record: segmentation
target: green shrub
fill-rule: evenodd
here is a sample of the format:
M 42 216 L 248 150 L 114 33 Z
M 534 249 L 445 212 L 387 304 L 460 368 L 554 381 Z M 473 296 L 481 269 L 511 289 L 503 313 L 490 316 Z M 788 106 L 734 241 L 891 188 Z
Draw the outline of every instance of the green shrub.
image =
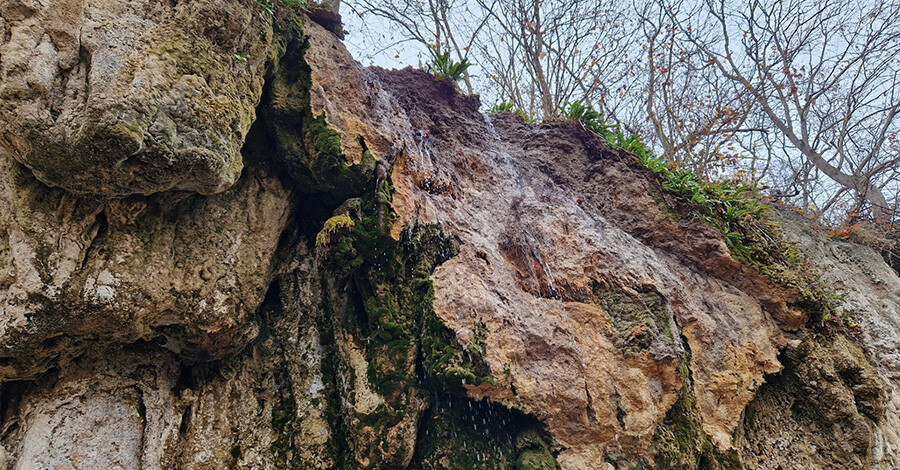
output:
M 290 8 L 298 9 L 306 11 L 308 8 L 309 0 L 257 0 L 257 5 L 263 10 L 260 14 L 266 14 L 270 17 L 274 17 L 277 6 L 277 4 L 280 4 Z
M 462 79 L 470 64 L 465 57 L 459 62 L 453 61 L 450 50 L 442 53 L 436 47 L 428 45 L 432 55 L 432 61 L 427 65 L 428 71 L 434 75 L 439 80 L 450 80 L 454 85 Z
M 567 120 L 578 121 L 601 138 L 608 147 L 626 150 L 653 173 L 662 189 L 683 203 L 695 205 L 703 220 L 723 233 L 727 244 L 735 255 L 753 264 L 779 262 L 796 263 L 797 250 L 773 237 L 774 225 L 763 217 L 769 208 L 752 195 L 749 186 L 725 181 L 717 182 L 706 181 L 691 171 L 677 167 L 674 162 L 670 162 L 657 157 L 636 134 L 626 135 L 619 126 L 605 123 L 602 114 L 589 105 L 575 101 L 560 109 L 562 117 Z
M 535 120 L 520 109 L 516 108 L 514 103 L 511 102 L 501 101 L 486 111 L 490 114 L 494 114 L 502 112 L 510 112 L 522 118 L 526 122 L 531 123 Z
M 801 260 L 799 251 L 794 244 L 783 239 L 777 223 L 772 221 L 766 214 L 771 208 L 763 203 L 749 186 L 729 181 L 708 182 L 694 173 L 658 157 L 635 135 L 626 136 L 617 125 L 607 125 L 600 114 L 590 106 L 575 102 L 560 110 L 564 119 L 580 121 L 585 127 L 598 135 L 609 148 L 626 150 L 640 163 L 652 172 L 666 197 L 676 200 L 666 204 L 688 215 L 697 215 L 722 233 L 733 256 L 758 272 L 769 276 L 776 284 L 799 289 L 801 300 L 794 305 L 810 313 L 810 320 L 823 324 L 832 319 L 837 310 L 838 299 L 833 291 L 822 287 L 818 279 Z

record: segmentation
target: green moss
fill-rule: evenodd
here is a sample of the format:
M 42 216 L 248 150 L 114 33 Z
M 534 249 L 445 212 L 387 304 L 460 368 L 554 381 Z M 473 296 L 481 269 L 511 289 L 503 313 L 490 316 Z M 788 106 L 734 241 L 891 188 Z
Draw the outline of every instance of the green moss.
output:
M 312 455 L 298 450 L 306 444 L 302 441 L 304 416 L 308 416 L 307 411 L 299 412 L 300 407 L 306 408 L 306 397 L 294 395 L 296 375 L 303 375 L 303 362 L 295 360 L 298 345 L 294 333 L 299 328 L 309 327 L 316 328 L 320 333 L 328 333 L 325 329 L 315 326 L 321 319 L 314 317 L 297 316 L 291 309 L 304 294 L 298 293 L 297 286 L 290 278 L 278 278 L 270 287 L 258 312 L 261 319 L 259 341 L 253 347 L 250 359 L 258 364 L 245 370 L 250 371 L 255 369 L 268 375 L 259 376 L 261 390 L 256 394 L 258 410 L 268 411 L 271 415 L 259 417 L 268 420 L 275 438 L 267 449 L 278 469 L 300 469 L 313 468 L 324 463 L 333 463 L 339 455 L 335 450 L 340 435 L 335 431 L 338 427 L 332 427 L 332 446 Z M 328 375 L 329 342 L 326 334 L 319 336 L 324 350 L 322 368 L 327 393 L 321 396 L 331 401 L 337 390 Z M 235 435 L 236 443 L 232 454 L 244 454 L 236 444 L 243 444 L 239 436 Z M 311 404 L 318 408 L 320 399 L 312 396 Z M 329 402 L 329 407 L 323 407 L 324 411 L 337 404 Z M 233 462 L 228 468 L 237 467 L 237 462 Z M 219 370 L 211 367 L 210 371 Z
M 661 338 L 670 344 L 674 343 L 664 297 L 654 290 L 648 290 L 635 293 L 630 293 L 618 286 L 602 283 L 594 283 L 591 290 L 588 300 L 598 305 L 606 311 L 609 316 L 616 335 L 616 345 L 619 349 L 628 354 L 637 354 L 641 351 L 649 349 L 652 342 Z
M 341 214 L 329 218 L 323 225 L 323 229 L 316 235 L 316 247 L 324 247 L 331 243 L 332 238 L 339 233 L 353 228 L 354 224 L 353 220 L 347 215 Z
M 355 285 L 363 303 L 370 342 L 367 354 L 371 367 L 370 380 L 384 396 L 395 396 L 398 388 L 410 387 L 415 381 L 415 366 L 420 354 L 425 378 L 430 381 L 441 381 L 441 387 L 449 386 L 461 392 L 463 383 L 477 384 L 491 379 L 488 368 L 479 354 L 483 354 L 487 332 L 476 329 L 478 335 L 469 351 L 463 351 L 454 335 L 433 312 L 434 291 L 430 276 L 435 266 L 458 252 L 456 242 L 440 233 L 435 226 L 417 226 L 405 232 L 402 240 L 387 250 L 385 255 L 363 262 L 369 269 L 355 278 Z M 358 241 L 380 251 L 393 244 L 389 240 L 378 240 L 363 222 Z
M 341 311 L 334 320 L 341 323 L 340 328 L 358 339 L 356 344 L 363 349 L 368 368 L 366 380 L 385 402 L 371 413 L 359 414 L 344 406 L 344 412 L 353 414 L 342 419 L 348 425 L 347 442 L 357 459 L 368 459 L 372 466 L 399 466 L 404 454 L 405 443 L 398 441 L 393 429 L 416 412 L 416 404 L 424 399 L 416 379 L 416 367 L 419 350 L 420 319 L 430 304 L 427 299 L 428 277 L 437 261 L 427 257 L 427 247 L 411 247 L 408 239 L 397 241 L 390 237 L 387 227 L 393 217 L 388 208 L 390 201 L 390 188 L 388 182 L 376 189 L 373 184 L 357 201 L 349 201 L 336 212 L 344 212 L 330 219 L 345 229 L 329 234 L 330 249 L 321 261 L 327 272 L 323 274 L 334 286 L 336 291 L 345 293 L 349 302 L 343 302 L 332 310 Z M 424 278 L 416 278 L 416 269 L 423 269 Z M 356 380 L 348 377 L 350 384 Z
M 656 453 L 656 464 L 657 468 L 695 470 L 738 470 L 743 469 L 739 454 L 734 450 L 722 452 L 717 449 L 703 429 L 689 368 L 690 358 L 687 353 L 685 359 L 679 368 L 683 383 L 676 402 L 668 412 L 663 422 L 657 429 L 653 438 L 653 448 Z
M 626 354 L 635 355 L 649 348 L 654 341 L 663 341 L 674 348 L 676 341 L 672 331 L 665 297 L 653 288 L 646 288 L 635 291 L 627 290 L 618 285 L 602 282 L 594 282 L 589 288 L 573 289 L 566 287 L 563 296 L 567 299 L 583 303 L 591 303 L 600 306 L 608 315 L 616 336 L 615 345 Z
M 556 470 L 556 464 L 555 459 L 552 454 L 546 440 L 538 428 L 532 426 L 524 429 L 516 436 L 515 445 L 519 455 L 516 461 L 516 470 Z
M 477 402 L 446 392 L 433 392 L 431 407 L 422 420 L 417 442 L 417 448 L 410 468 L 425 470 L 513 470 L 521 453 L 516 446 L 516 435 L 521 429 L 534 426 L 534 420 L 517 412 L 487 401 Z
M 392 239 L 385 228 L 394 217 L 388 208 L 384 223 L 378 207 L 390 207 L 390 187 L 386 184 L 377 191 L 367 194 L 361 200 L 362 214 L 344 245 L 338 244 L 332 263 L 338 269 L 354 266 L 351 277 L 362 308 L 363 329 L 370 339 L 367 357 L 377 372 L 372 372 L 371 381 L 379 387 L 392 389 L 413 381 L 412 366 L 421 349 L 422 361 L 425 376 L 462 392 L 462 383 L 476 384 L 491 380 L 489 369 L 481 357 L 488 332 L 484 326 L 476 328 L 470 351 L 464 351 L 454 335 L 435 314 L 432 306 L 434 294 L 430 276 L 436 266 L 458 253 L 458 242 L 442 234 L 438 227 L 419 225 L 406 230 L 399 242 Z
M 337 315 L 330 307 L 329 303 L 323 298 L 320 307 L 323 315 L 317 319 L 317 326 L 320 332 L 319 339 L 322 350 L 322 360 L 321 364 L 322 380 L 325 387 L 324 394 L 326 400 L 325 417 L 331 431 L 330 448 L 335 464 L 335 468 L 348 468 L 348 456 L 346 450 L 348 448 L 349 432 L 347 425 L 341 414 L 343 400 L 341 383 L 339 377 L 340 364 L 334 334 L 334 322 Z
M 300 462 L 294 460 L 292 451 L 296 444 L 293 440 L 293 436 L 300 433 L 300 424 L 297 418 L 297 404 L 292 390 L 291 383 L 286 370 L 278 367 L 275 371 L 275 393 L 271 419 L 272 428 L 277 436 L 276 440 L 272 445 L 279 468 L 288 469 L 300 468 Z
M 549 452 L 544 451 L 526 450 L 520 454 L 516 462 L 516 470 L 556 470 L 556 465 L 555 460 Z
M 324 111 L 309 122 L 310 131 L 309 132 L 311 145 L 310 146 L 315 158 L 314 162 L 317 166 L 326 168 L 333 167 L 346 171 L 345 167 L 341 165 L 343 163 L 344 157 L 341 145 L 341 134 L 338 132 L 329 128 L 325 116 Z
M 464 384 L 477 384 L 494 380 L 483 357 L 489 331 L 484 323 L 476 322 L 468 350 L 462 348 L 453 332 L 437 317 L 433 309 L 434 289 L 430 278 L 435 268 L 458 253 L 458 241 L 443 234 L 438 226 L 416 225 L 403 231 L 399 241 L 391 237 L 387 229 L 396 216 L 390 208 L 392 191 L 388 180 L 339 207 L 335 212 L 341 221 L 323 225 L 343 228 L 329 233 L 329 251 L 320 254 L 320 264 L 328 271 L 322 275 L 335 285 L 335 290 L 346 293 L 350 301 L 331 308 L 341 329 L 350 332 L 364 350 L 368 382 L 385 402 L 371 413 L 340 418 L 347 425 L 347 444 L 356 454 L 367 456 L 374 467 L 399 466 L 404 444 L 397 441 L 395 428 L 408 421 L 411 413 L 418 413 L 416 402 L 431 402 L 430 410 L 422 422 L 416 455 L 421 468 L 513 468 L 518 454 L 512 443 L 514 433 L 525 417 L 497 405 L 478 404 L 465 397 Z M 355 418 L 365 429 L 363 439 L 353 423 Z M 488 414 L 467 412 L 478 408 Z M 345 406 L 344 413 L 356 413 Z
M 310 106 L 311 69 L 304 59 L 305 53 L 309 46 L 308 40 L 295 25 L 290 24 L 285 27 L 284 53 L 276 64 L 273 76 L 267 83 L 265 100 L 260 110 L 269 135 L 275 145 L 276 161 L 282 162 L 299 192 L 317 194 L 325 205 L 338 202 L 362 193 L 374 177 L 375 158 L 367 149 L 361 137 L 356 137 L 362 149 L 358 164 L 350 164 L 342 149 L 342 134 L 329 126 L 324 112 L 314 116 Z

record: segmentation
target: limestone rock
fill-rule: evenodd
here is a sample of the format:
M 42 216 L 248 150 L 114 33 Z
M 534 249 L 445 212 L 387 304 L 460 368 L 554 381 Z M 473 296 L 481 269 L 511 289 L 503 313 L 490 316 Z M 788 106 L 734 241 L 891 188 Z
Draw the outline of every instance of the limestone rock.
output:
M 822 275 L 822 280 L 838 292 L 844 319 L 872 361 L 885 394 L 883 398 L 885 410 L 872 431 L 872 461 L 874 468 L 887 469 L 900 467 L 900 351 L 900 276 L 882 260 L 878 253 L 866 246 L 844 241 L 830 240 L 826 230 L 790 211 L 778 211 L 787 237 L 797 242 L 808 260 L 817 266 Z M 857 384 L 852 388 L 860 389 L 861 385 Z
M 578 158 L 587 177 L 596 174 L 595 166 L 611 166 L 619 175 L 590 183 L 598 188 L 634 177 L 646 181 L 620 157 L 609 155 L 578 136 L 574 126 L 546 126 L 530 130 L 507 117 L 493 124 L 476 112 L 477 102 L 454 94 L 452 87 L 417 72 L 378 72 L 378 86 L 369 88 L 370 100 L 391 103 L 377 89 L 383 87 L 397 100 L 390 111 L 353 128 L 367 142 L 378 142 L 385 120 L 407 117 L 409 125 L 388 127 L 398 133 L 393 142 L 404 150 L 393 171 L 394 204 L 401 217 L 398 226 L 432 221 L 462 241 L 461 254 L 438 268 L 435 277 L 435 310 L 468 350 L 481 350 L 497 381 L 493 384 L 466 384 L 473 396 L 506 403 L 540 417 L 565 452 L 593 452 L 595 461 L 606 452 L 645 456 L 653 432 L 674 401 L 681 382 L 676 370 L 684 350 L 682 335 L 686 338 L 697 364 L 695 380 L 705 429 L 726 448 L 743 410 L 765 374 L 779 371 L 777 351 L 784 341 L 774 316 L 788 317 L 785 301 L 789 296 L 772 288 L 761 293 L 752 289 L 759 280 L 729 257 L 721 236 L 700 225 L 678 227 L 657 211 L 645 182 L 641 202 L 629 201 L 624 194 L 609 202 L 576 186 L 562 186 L 552 168 L 577 169 Z M 354 94 L 322 86 L 330 122 L 345 123 L 367 115 L 355 112 Z M 737 273 L 685 262 L 666 250 L 694 230 L 699 231 L 681 251 L 702 250 L 715 255 L 714 261 L 738 269 Z M 627 231 L 636 228 L 613 218 L 626 211 L 646 228 L 661 224 L 674 228 L 673 233 L 642 241 Z M 326 41 L 311 42 L 310 54 L 337 49 Z M 606 201 L 618 212 L 610 217 L 596 207 Z M 478 329 L 487 330 L 482 343 L 474 343 Z M 311 62 L 315 91 L 317 66 Z M 348 155 L 355 148 L 345 143 Z
M 351 136 L 376 143 L 386 128 L 397 132 L 392 141 L 403 151 L 392 172 L 394 206 L 400 215 L 395 232 L 414 223 L 436 223 L 462 242 L 461 254 L 439 267 L 435 275 L 435 310 L 465 348 L 483 355 L 495 380 L 480 384 L 465 384 L 473 398 L 489 398 L 532 413 L 545 423 L 560 450 L 560 462 L 583 462 L 569 466 L 595 465 L 610 455 L 636 459 L 649 456 L 649 442 L 683 385 L 677 370 L 685 350 L 691 349 L 691 375 L 703 428 L 720 448 L 729 449 L 745 408 L 767 376 L 782 369 L 776 355 L 786 343 L 784 332 L 801 328 L 806 316 L 790 307 L 798 293 L 774 286 L 768 279 L 731 258 L 720 234 L 698 222 L 671 220 L 656 204 L 648 177 L 627 156 L 606 150 L 574 125 L 527 126 L 511 115 L 488 119 L 476 112 L 478 102 L 455 94 L 451 86 L 414 71 L 377 72 L 375 86 L 353 78 L 339 85 L 317 87 L 317 78 L 330 84 L 329 66 L 311 63 L 314 90 L 320 90 L 329 121 L 345 131 L 341 142 L 347 155 L 355 150 L 347 124 L 359 118 L 368 125 L 354 124 Z M 380 113 L 357 112 L 356 95 L 384 104 Z M 310 44 L 310 57 L 340 49 L 325 37 Z M 409 124 L 394 125 L 398 117 Z M 352 91 L 343 90 L 358 80 Z
M 317 309 L 318 277 L 308 257 L 304 263 L 290 265 L 291 276 L 280 276 L 281 287 L 270 291 L 259 312 L 272 322 L 264 335 L 238 355 L 216 362 L 187 365 L 174 353 L 151 342 L 138 342 L 132 345 L 94 348 L 38 381 L 8 382 L 0 386 L 0 399 L 5 405 L 0 445 L 9 455 L 4 468 L 27 469 L 60 468 L 88 469 L 103 468 L 150 469 L 277 469 L 308 466 L 315 468 L 331 468 L 335 461 L 331 426 L 326 417 L 328 380 L 323 374 L 322 346 L 319 342 L 321 311 Z
M 209 194 L 221 192 L 236 182 L 242 169 L 240 148 L 255 116 L 255 109 L 262 92 L 264 68 L 271 40 L 271 17 L 253 0 L 196 0 L 176 2 L 55 0 L 41 2 L 10 0 L 1 4 L 0 43 L 0 143 L 7 153 L 30 168 L 42 182 L 78 193 L 113 195 L 149 194 L 174 188 Z
M 12 455 L 5 468 L 32 470 L 51 468 L 121 468 L 126 469 L 159 468 L 164 442 L 177 436 L 179 416 L 172 390 L 179 373 L 169 358 L 170 354 L 147 351 L 123 351 L 114 348 L 116 355 L 106 355 L 96 350 L 84 358 L 93 360 L 79 361 L 66 368 L 57 378 L 40 383 L 22 384 L 17 394 L 12 394 L 8 388 L 3 390 L 5 399 L 16 398 L 16 414 L 5 418 L 6 427 L 0 442 Z
M 422 71 L 362 69 L 331 32 L 281 3 L 190 1 L 172 4 L 10 0 L 0 3 L 2 15 L 0 145 L 0 468 L 270 469 L 291 468 L 547 469 L 698 468 L 898 468 L 900 278 L 867 247 L 827 240 L 802 220 L 783 217 L 785 230 L 842 296 L 845 326 L 819 324 L 796 286 L 780 285 L 732 257 L 723 235 L 697 218 L 673 213 L 653 175 L 628 153 L 612 150 L 576 123 L 527 124 L 512 114 L 483 116 L 477 100 Z M 235 99 L 217 115 L 215 93 Z M 259 99 L 259 121 L 247 135 Z
M 150 197 L 136 196 L 121 201 L 76 196 L 59 189 L 47 188 L 8 156 L 0 152 L 0 256 L 0 302 L 3 314 L 0 320 L 1 357 L 0 376 L 4 381 L 28 378 L 97 345 L 152 340 L 190 360 L 211 359 L 239 350 L 258 333 L 252 316 L 272 276 L 272 259 L 291 205 L 280 182 L 263 165 L 250 168 L 240 183 L 225 193 L 208 198 L 187 193 L 166 193 Z
M 742 290 L 745 286 L 678 258 L 659 239 L 712 253 L 734 267 L 720 237 L 701 226 L 679 227 L 660 214 L 647 186 L 630 193 L 619 181 L 646 181 L 624 159 L 592 147 L 590 139 L 579 139 L 576 126 L 554 125 L 530 128 L 508 115 L 486 122 L 465 99 L 441 90 L 444 85 L 420 79 L 411 92 L 412 73 L 383 74 L 387 89 L 397 94 L 415 126 L 423 130 L 416 148 L 428 150 L 403 161 L 394 175 L 402 216 L 435 221 L 462 240 L 461 254 L 438 268 L 435 277 L 435 310 L 471 350 L 475 324 L 485 324 L 484 355 L 498 383 L 468 386 L 471 395 L 504 402 L 534 414 L 544 422 L 564 452 L 585 455 L 598 466 L 604 453 L 634 457 L 646 455 L 653 432 L 675 400 L 681 381 L 677 373 L 686 343 L 691 349 L 695 383 L 704 427 L 720 445 L 727 447 L 745 406 L 765 374 L 779 371 L 777 352 L 783 341 L 777 322 L 757 298 L 768 294 Z M 655 234 L 657 239 L 646 238 L 615 218 L 625 210 L 643 226 L 673 229 Z M 619 175 L 605 180 L 601 166 Z M 559 181 L 586 181 L 569 185 Z

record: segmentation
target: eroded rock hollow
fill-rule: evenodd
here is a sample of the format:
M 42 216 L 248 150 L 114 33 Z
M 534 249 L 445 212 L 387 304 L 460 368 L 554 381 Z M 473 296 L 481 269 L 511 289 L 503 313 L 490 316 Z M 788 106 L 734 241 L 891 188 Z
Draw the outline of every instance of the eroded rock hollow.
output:
M 307 5 L 305 10 L 257 0 L 113 1 L 93 0 L 0 1 L 0 469 L 274 469 L 293 468 L 530 469 L 900 469 L 900 277 L 871 248 L 828 238 L 812 223 L 788 211 L 771 211 L 798 259 L 767 265 L 741 253 L 691 205 L 677 201 L 635 156 L 610 147 L 576 122 L 528 124 L 512 114 L 481 115 L 479 101 L 421 71 L 362 68 L 341 44 L 334 6 Z

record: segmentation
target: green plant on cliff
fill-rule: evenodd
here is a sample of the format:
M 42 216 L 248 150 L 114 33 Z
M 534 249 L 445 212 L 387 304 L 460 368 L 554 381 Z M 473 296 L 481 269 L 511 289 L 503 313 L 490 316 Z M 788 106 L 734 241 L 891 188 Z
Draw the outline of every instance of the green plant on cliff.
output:
M 530 123 L 534 123 L 534 119 L 530 116 L 526 114 L 521 110 L 517 108 L 514 103 L 502 101 L 496 104 L 486 111 L 490 114 L 495 114 L 503 112 L 510 112 L 520 117 L 526 122 Z
M 271 17 L 275 17 L 275 11 L 276 5 L 270 0 L 257 0 L 257 4 L 262 10 L 262 12 L 267 14 Z
M 326 204 L 338 203 L 352 197 L 373 178 L 376 163 L 363 138 L 356 139 L 362 151 L 360 155 L 346 156 L 343 151 L 344 136 L 338 131 L 330 127 L 325 113 L 313 114 L 311 107 L 311 69 L 304 57 L 309 44 L 302 32 L 300 23 L 292 18 L 300 16 L 295 14 L 276 17 L 275 25 L 279 32 L 280 40 L 275 47 L 284 50 L 268 83 L 269 88 L 268 101 L 259 108 L 266 126 L 266 131 L 275 144 L 274 150 L 286 171 L 306 193 L 313 193 L 325 198 L 322 202 Z
M 614 132 L 615 126 L 609 126 L 604 123 L 602 119 L 602 115 L 589 104 L 583 104 L 579 101 L 574 101 L 560 108 L 560 116 L 565 120 L 580 122 L 586 127 L 605 139 Z
M 821 325 L 832 319 L 837 311 L 837 298 L 832 291 L 820 284 L 818 275 L 802 262 L 798 248 L 782 237 L 780 228 L 768 215 L 771 207 L 763 203 L 750 187 L 727 181 L 712 182 L 701 179 L 694 173 L 657 158 L 647 149 L 641 152 L 632 152 L 640 162 L 654 174 L 659 185 L 666 195 L 675 198 L 675 207 L 685 214 L 698 214 L 704 222 L 720 231 L 723 235 L 732 255 L 744 264 L 765 275 L 781 286 L 797 289 L 801 298 L 794 306 L 808 312 L 810 318 Z
M 626 135 L 618 125 L 605 124 L 601 114 L 591 107 L 575 101 L 560 110 L 564 119 L 580 122 L 587 129 L 598 135 L 609 148 L 625 150 L 639 163 L 653 174 L 670 207 L 685 215 L 700 217 L 703 221 L 721 232 L 733 256 L 760 273 L 767 275 L 780 285 L 798 289 L 802 299 L 797 306 L 809 312 L 811 318 L 823 323 L 832 318 L 836 310 L 835 296 L 819 284 L 818 279 L 800 260 L 799 249 L 783 239 L 778 225 L 767 216 L 770 209 L 751 188 L 738 182 L 726 181 L 707 181 L 689 170 L 678 167 L 675 163 L 658 158 L 636 134 Z
M 639 160 L 656 175 L 662 189 L 684 202 L 696 205 L 704 221 L 722 231 L 730 248 L 740 256 L 764 262 L 771 254 L 791 259 L 793 255 L 788 246 L 780 246 L 780 253 L 765 252 L 759 253 L 752 233 L 768 237 L 763 231 L 776 229 L 773 225 L 759 225 L 766 223 L 765 213 L 769 208 L 751 196 L 749 187 L 727 182 L 710 182 L 702 180 L 693 172 L 681 169 L 668 162 L 656 158 L 650 152 L 636 153 Z
M 429 45 L 429 49 L 432 55 L 432 60 L 427 66 L 428 71 L 434 75 L 437 80 L 447 80 L 456 85 L 456 83 L 463 79 L 466 72 L 470 65 L 467 59 L 465 58 L 458 62 L 453 59 L 450 51 L 442 52 L 434 46 Z
M 275 16 L 277 5 L 280 4 L 290 8 L 299 9 L 304 11 L 308 9 L 309 0 L 257 0 L 257 5 L 261 8 L 263 12 L 271 17 Z
M 563 120 L 576 121 L 599 136 L 610 148 L 621 148 L 641 157 L 653 156 L 651 152 L 647 149 L 637 135 L 626 136 L 621 130 L 620 125 L 608 124 L 604 121 L 601 113 L 597 111 L 589 104 L 584 104 L 575 100 L 560 108 L 560 115 Z
M 327 246 L 335 236 L 336 234 L 354 228 L 354 221 L 347 215 L 341 214 L 329 218 L 324 224 L 322 230 L 316 235 L 316 244 L 317 248 L 321 248 Z
M 513 112 L 514 114 L 518 114 L 521 112 L 515 107 L 514 103 L 503 101 L 501 101 L 490 108 L 487 112 L 493 114 L 503 112 Z
M 776 228 L 765 216 L 768 207 L 761 203 L 747 186 L 726 181 L 714 182 L 705 181 L 690 170 L 679 168 L 673 163 L 658 158 L 642 141 L 637 134 L 627 136 L 618 125 L 609 125 L 604 122 L 601 114 L 589 105 L 584 105 L 576 101 L 561 110 L 564 119 L 578 121 L 601 138 L 608 147 L 625 150 L 630 153 L 644 166 L 653 172 L 662 189 L 683 203 L 692 205 L 699 213 L 703 220 L 722 232 L 730 249 L 738 256 L 747 260 L 766 263 L 774 256 L 780 260 L 794 261 L 796 250 L 774 238 L 772 233 Z M 774 254 L 772 248 L 778 249 Z

